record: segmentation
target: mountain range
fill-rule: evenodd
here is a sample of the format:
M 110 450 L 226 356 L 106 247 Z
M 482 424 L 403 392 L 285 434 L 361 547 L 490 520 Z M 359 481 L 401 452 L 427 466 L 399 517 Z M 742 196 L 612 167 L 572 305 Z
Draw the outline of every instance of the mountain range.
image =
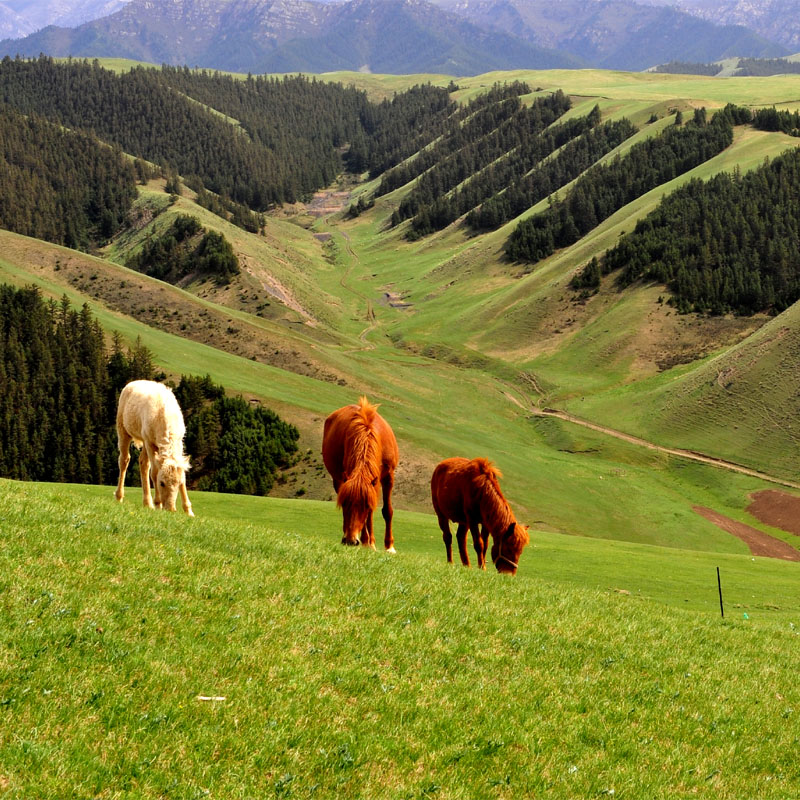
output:
M 760 0 L 756 3 L 751 0 L 640 0 L 655 5 L 671 5 L 695 16 L 720 24 L 744 26 L 764 37 L 787 47 L 794 51 L 800 50 L 800 2 L 796 0 Z
M 638 70 L 669 60 L 710 61 L 731 56 L 774 57 L 788 54 L 789 50 L 739 25 L 718 25 L 675 8 L 647 6 L 623 0 L 562 0 L 557 4 L 543 0 L 436 0 L 352 0 L 342 3 L 324 3 L 301 0 L 134 0 L 106 16 L 71 27 L 53 24 L 23 38 L 0 41 L 0 54 L 34 56 L 43 53 L 57 57 L 123 57 L 144 61 L 238 71 L 269 72 L 356 70 L 367 72 L 469 75 L 499 69 L 522 68 L 543 69 L 594 66 Z M 51 18 L 67 20 L 81 14 L 98 13 L 114 6 L 86 2 Z M 18 16 L 34 5 L 14 0 L 0 8 Z M 0 31 L 13 27 L 0 16 Z

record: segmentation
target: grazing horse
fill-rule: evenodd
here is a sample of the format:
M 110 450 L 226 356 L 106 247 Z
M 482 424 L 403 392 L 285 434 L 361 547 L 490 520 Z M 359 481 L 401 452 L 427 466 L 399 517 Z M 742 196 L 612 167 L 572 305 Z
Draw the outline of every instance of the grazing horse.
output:
M 116 421 L 119 449 L 119 479 L 115 497 L 121 503 L 124 497 L 124 479 L 130 459 L 130 443 L 141 449 L 140 468 L 144 506 L 176 510 L 176 496 L 180 491 L 183 508 L 187 515 L 194 516 L 186 489 L 185 474 L 190 465 L 188 457 L 183 454 L 184 420 L 178 403 L 169 387 L 153 381 L 138 380 L 127 383 L 120 395 Z M 150 479 L 151 467 L 154 474 L 155 505 L 150 493 Z
M 358 545 L 359 539 L 364 546 L 375 547 L 372 516 L 378 501 L 377 485 L 380 480 L 383 496 L 382 514 L 385 522 L 384 546 L 388 552 L 395 552 L 392 530 L 392 514 L 391 495 L 398 458 L 397 442 L 390 426 L 377 412 L 377 408 L 362 396 L 358 405 L 349 405 L 332 412 L 325 421 L 322 448 L 323 461 L 332 478 L 338 504 L 343 514 L 343 544 Z
M 457 523 L 457 542 L 462 565 L 469 566 L 466 538 L 467 528 L 471 531 L 479 567 L 485 569 L 489 532 L 493 538 L 491 558 L 499 572 L 516 574 L 521 552 L 529 540 L 528 527 L 518 524 L 501 490 L 497 479 L 502 475 L 486 458 L 467 459 L 455 457 L 447 459 L 438 464 L 433 473 L 431 483 L 432 500 L 446 548 L 448 563 L 452 563 L 452 536 L 449 524 L 450 519 Z

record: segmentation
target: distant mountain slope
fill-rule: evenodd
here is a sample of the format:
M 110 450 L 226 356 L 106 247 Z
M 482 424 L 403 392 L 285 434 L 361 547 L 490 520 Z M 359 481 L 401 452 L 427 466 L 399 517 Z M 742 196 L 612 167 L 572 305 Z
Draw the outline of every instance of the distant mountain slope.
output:
M 0 36 L 7 37 L 23 37 L 35 29 L 27 23 L 9 4 L 4 3 L 0 3 Z
M 112 14 L 124 6 L 127 0 L 6 0 L 0 7 L 0 35 L 11 37 L 23 37 L 49 25 L 74 26 Z M 4 18 L 3 13 L 6 8 L 14 16 L 8 26 L 3 24 Z
M 800 48 L 800 2 L 796 0 L 760 0 L 756 3 L 751 0 L 642 0 L 655 5 L 670 5 L 717 24 L 746 26 L 760 35 L 796 51 Z
M 187 64 L 237 71 L 268 72 L 352 70 L 401 73 L 434 72 L 460 75 L 514 67 L 541 68 L 565 68 L 583 66 L 582 61 L 496 30 L 484 30 L 423 0 L 354 0 L 350 3 L 325 5 L 304 0 L 247 0 L 213 3 L 208 0 L 176 0 L 156 6 L 148 0 L 135 0 L 115 14 L 73 29 L 49 27 L 22 40 L 0 42 L 0 52 L 7 54 L 102 57 L 126 57 L 158 63 Z
M 440 5 L 465 16 L 476 24 L 511 33 L 539 45 L 572 52 L 592 64 L 608 68 L 638 70 L 670 60 L 695 61 L 712 61 L 728 56 L 772 57 L 788 54 L 784 48 L 740 26 L 715 24 L 667 6 L 647 6 L 625 0 L 562 0 L 556 3 L 549 0 L 436 0 Z

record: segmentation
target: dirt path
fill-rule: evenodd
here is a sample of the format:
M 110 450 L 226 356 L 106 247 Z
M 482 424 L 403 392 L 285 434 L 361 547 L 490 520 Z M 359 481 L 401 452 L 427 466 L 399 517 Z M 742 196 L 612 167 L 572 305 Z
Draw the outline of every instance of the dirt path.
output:
M 594 423 L 579 418 L 565 412 L 549 408 L 541 409 L 531 406 L 530 412 L 537 416 L 554 417 L 570 423 L 582 426 L 641 447 L 726 469 L 790 488 L 800 489 L 800 483 L 789 481 L 718 458 L 689 450 L 661 446 L 643 439 Z
M 726 532 L 738 538 L 747 544 L 753 556 L 768 557 L 798 562 L 800 558 L 800 552 L 787 543 L 750 526 L 732 519 L 709 508 L 698 506 L 693 506 L 694 511 L 710 521 Z
M 363 301 L 366 305 L 366 317 L 369 323 L 359 334 L 358 338 L 364 346 L 361 350 L 375 350 L 375 345 L 367 341 L 366 336 L 377 328 L 379 323 L 375 314 L 372 302 L 370 298 L 348 284 L 347 281 L 353 269 L 353 266 L 360 261 L 359 257 L 353 247 L 348 233 L 340 229 L 338 232 L 341 234 L 345 242 L 345 247 L 351 258 L 350 264 L 340 277 L 340 284 L 345 290 L 350 292 Z

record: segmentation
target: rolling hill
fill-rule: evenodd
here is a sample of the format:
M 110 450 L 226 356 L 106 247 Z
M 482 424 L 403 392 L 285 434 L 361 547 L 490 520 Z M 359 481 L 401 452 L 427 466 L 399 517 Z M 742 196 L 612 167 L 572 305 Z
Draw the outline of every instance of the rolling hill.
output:
M 765 527 L 746 512 L 750 494 L 767 486 L 760 480 L 692 463 L 532 413 L 536 406 L 565 407 L 574 414 L 673 447 L 693 447 L 792 482 L 799 477 L 789 455 L 797 433 L 791 413 L 765 438 L 757 435 L 763 410 L 785 401 L 764 387 L 756 404 L 736 408 L 749 432 L 743 447 L 735 435 L 719 436 L 729 413 L 723 403 L 717 416 L 708 409 L 718 396 L 696 404 L 693 391 L 676 392 L 670 416 L 660 416 L 662 387 L 702 383 L 707 358 L 736 358 L 737 348 L 748 348 L 768 318 L 682 315 L 657 300 L 664 287 L 638 285 L 621 292 L 609 283 L 591 298 L 580 300 L 567 284 L 574 273 L 683 182 L 737 167 L 744 171 L 797 144 L 791 136 L 737 125 L 730 148 L 622 208 L 573 245 L 555 253 L 531 271 L 504 261 L 501 247 L 517 220 L 476 237 L 458 222 L 413 242 L 405 237 L 407 223 L 387 230 L 390 217 L 412 186 L 403 186 L 375 200 L 374 206 L 355 217 L 337 211 L 335 195 L 321 192 L 319 205 L 294 205 L 268 217 L 260 235 L 247 232 L 198 205 L 192 190 L 170 197 L 161 179 L 140 188 L 134 216 L 144 222 L 115 236 L 101 259 L 2 231 L 2 277 L 18 285 L 33 282 L 55 299 L 65 292 L 75 304 L 87 299 L 107 331 L 119 330 L 129 342 L 140 336 L 169 375 L 208 373 L 230 390 L 267 402 L 300 428 L 306 458 L 281 491 L 325 498 L 331 491 L 318 459 L 322 420 L 329 411 L 365 393 L 382 404 L 401 441 L 398 505 L 427 509 L 429 473 L 438 459 L 455 454 L 487 454 L 505 471 L 507 490 L 520 515 L 552 531 L 704 550 L 747 552 L 746 546 L 695 513 L 692 506 L 709 507 L 790 543 L 791 535 Z M 597 106 L 605 119 L 630 118 L 641 130 L 604 159 L 612 160 L 671 125 L 671 109 L 706 105 L 780 103 L 793 99 L 792 81 L 780 78 L 720 81 L 682 76 L 555 71 L 488 75 L 461 81 L 455 96 L 464 102 L 479 97 L 498 79 L 527 79 L 543 93 L 562 86 L 574 101 L 565 117 L 576 118 Z M 197 276 L 174 288 L 121 266 L 177 214 L 189 214 L 230 240 L 243 268 L 225 285 Z M 737 389 L 766 382 L 752 358 L 741 358 Z M 762 330 L 796 328 L 792 308 Z M 710 430 L 696 441 L 670 420 L 692 421 L 694 431 Z M 344 188 L 344 196 L 373 191 L 378 179 Z M 348 75 L 378 91 L 380 77 Z M 385 95 L 398 89 L 397 78 L 385 78 Z M 771 458 L 777 448 L 788 457 Z
M 508 262 L 502 248 L 518 223 L 568 198 L 581 176 L 495 229 L 475 233 L 462 218 L 425 235 L 409 236 L 411 219 L 392 225 L 392 216 L 429 174 L 457 189 L 491 168 L 528 164 L 519 152 L 521 125 L 529 125 L 525 158 L 550 165 L 575 139 L 608 122 L 629 119 L 637 130 L 597 159 L 618 165 L 641 145 L 707 130 L 703 112 L 727 106 L 798 108 L 795 78 L 752 79 L 555 70 L 434 79 L 456 106 L 414 76 L 331 75 L 388 102 L 358 108 L 364 158 L 406 167 L 436 147 L 449 167 L 427 170 L 377 197 L 383 174 L 349 174 L 262 215 L 254 231 L 241 226 L 242 206 L 205 189 L 202 178 L 129 156 L 40 113 L 30 122 L 53 157 L 65 154 L 52 140 L 68 141 L 91 162 L 100 147 L 135 190 L 124 225 L 110 234 L 90 220 L 85 252 L 0 229 L 0 283 L 30 287 L 96 317 L 108 337 L 145 346 L 170 379 L 202 374 L 299 426 L 301 457 L 268 499 L 192 491 L 195 518 L 141 509 L 135 487 L 116 505 L 111 486 L 0 482 L 0 792 L 15 796 L 263 797 L 676 797 L 785 799 L 798 783 L 795 666 L 800 608 L 797 591 L 798 399 L 800 304 L 747 316 L 678 313 L 666 285 L 638 282 L 622 288 L 608 276 L 586 296 L 570 287 L 572 277 L 628 233 L 676 188 L 729 170 L 750 174 L 800 141 L 795 135 L 736 122 L 728 145 L 612 212 L 580 239 L 534 264 Z M 324 416 L 366 393 L 393 427 L 400 445 L 393 555 L 339 546 L 341 519 L 319 453 Z M 487 455 L 504 471 L 503 490 L 532 535 L 516 579 L 448 566 L 428 495 L 431 471 L 440 458 Z M 231 243 L 240 269 L 222 280 L 198 271 L 169 284 L 125 266 L 187 214 Z M 241 74 L 241 92 L 215 92 L 203 81 L 168 84 L 174 106 L 214 118 L 219 142 L 267 140 L 257 89 Z M 703 451 L 705 461 L 668 451 L 676 447 Z M 318 111 L 342 104 L 319 91 Z M 733 471 L 727 460 L 768 474 Z M 305 125 L 286 117 L 286 136 Z M 11 133 L 27 129 L 9 112 Z M 1 213 L 15 208 L 6 192 Z

